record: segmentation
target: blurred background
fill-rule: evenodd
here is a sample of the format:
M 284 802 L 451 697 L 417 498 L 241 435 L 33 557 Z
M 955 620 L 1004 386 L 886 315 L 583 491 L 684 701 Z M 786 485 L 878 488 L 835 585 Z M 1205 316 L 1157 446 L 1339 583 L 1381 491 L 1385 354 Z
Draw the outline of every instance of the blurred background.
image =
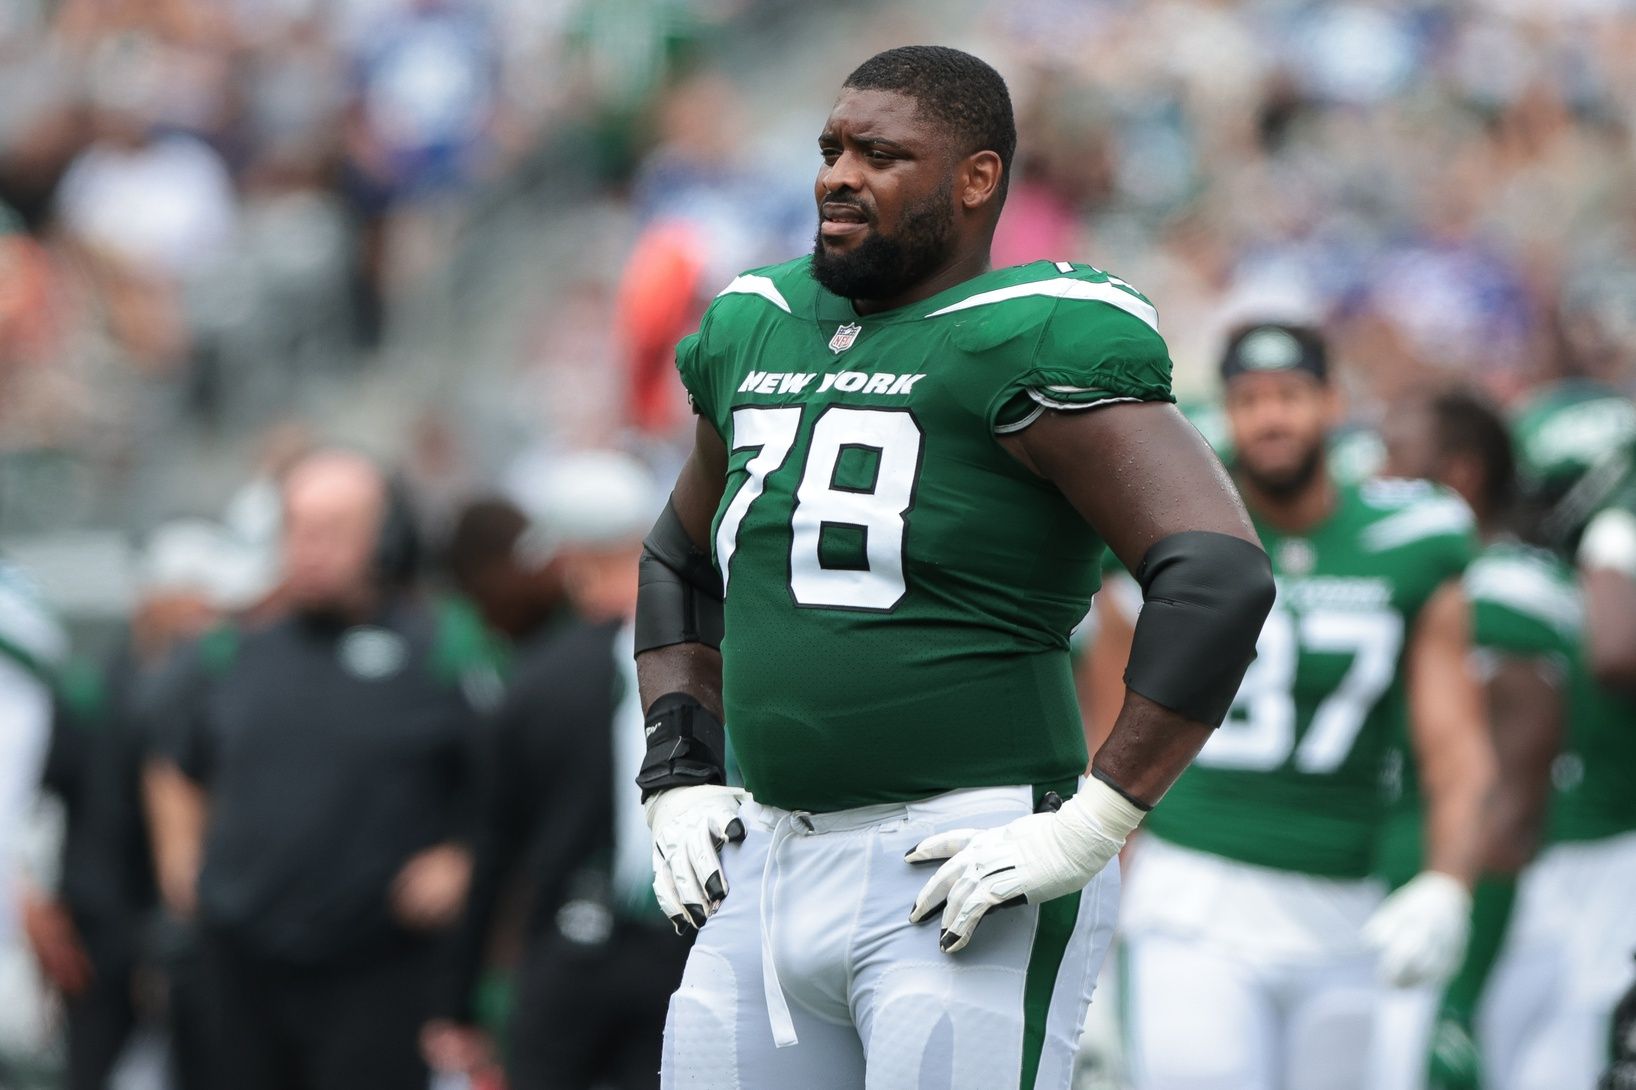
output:
M 1555 374 L 1584 373 L 1627 384 L 1636 334 L 1636 164 L 1629 137 L 1636 97 L 1636 17 L 1621 0 L 1137 3 L 1094 0 L 808 5 L 761 0 L 6 0 L 0 23 L 0 535 L 74 620 L 117 616 L 131 598 L 129 537 L 177 514 L 220 514 L 245 479 L 311 437 L 345 438 L 402 465 L 434 531 L 465 492 L 521 476 L 555 448 L 636 443 L 662 462 L 685 415 L 668 357 L 707 299 L 734 272 L 808 249 L 813 140 L 840 77 L 879 46 L 930 38 L 976 49 L 1009 78 L 1024 149 L 995 262 L 1067 253 L 1113 270 L 1159 301 L 1183 396 L 1207 395 L 1221 328 L 1271 297 L 1328 319 L 1359 417 L 1427 373 L 1468 375 L 1506 401 Z
M 547 536 L 588 519 L 542 484 L 575 450 L 619 449 L 660 482 L 672 473 L 691 429 L 671 350 L 733 273 L 810 249 L 816 135 L 844 74 L 879 48 L 926 40 L 973 50 L 1008 77 L 1018 114 L 1021 150 L 994 262 L 1073 258 L 1114 271 L 1156 301 L 1183 399 L 1208 399 L 1223 331 L 1251 311 L 1293 311 L 1325 322 L 1353 420 L 1368 426 L 1394 398 L 1435 378 L 1464 378 L 1507 405 L 1554 379 L 1582 375 L 1630 393 L 1636 377 L 1636 5 L 1626 0 L 912 0 L 810 4 L 787 0 L 0 0 L 0 549 L 65 634 L 69 660 L 99 664 L 128 644 L 139 607 L 184 586 L 217 618 L 275 594 L 280 471 L 313 447 L 338 441 L 376 456 L 407 492 L 431 583 L 482 602 L 470 557 L 514 544 L 502 507 Z M 62 1004 L 16 960 L 0 982 L 2 1085 L 62 1085 Z M 46 886 L 66 823 L 37 801 L 18 849 Z M 165 1046 L 151 1043 L 148 1063 L 126 1060 L 125 1086 L 164 1086 Z M 165 644 L 192 630 L 167 618 Z

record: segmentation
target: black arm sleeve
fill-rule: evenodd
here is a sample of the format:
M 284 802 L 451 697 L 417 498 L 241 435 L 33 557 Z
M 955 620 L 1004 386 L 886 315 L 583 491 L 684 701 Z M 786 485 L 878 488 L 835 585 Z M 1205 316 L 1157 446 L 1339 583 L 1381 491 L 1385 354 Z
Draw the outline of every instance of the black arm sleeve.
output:
M 1214 726 L 1223 721 L 1255 652 L 1255 643 L 1276 595 L 1268 556 L 1258 544 L 1216 532 L 1190 531 L 1164 537 L 1148 550 L 1135 576 L 1143 588 L 1144 602 L 1134 633 L 1125 679 L 1129 689 L 1192 720 Z
M 723 590 L 720 578 L 708 554 L 694 545 L 672 504 L 668 502 L 645 542 L 640 564 L 639 592 L 635 629 L 635 650 L 640 652 L 681 643 L 700 643 L 719 649 L 723 633 Z

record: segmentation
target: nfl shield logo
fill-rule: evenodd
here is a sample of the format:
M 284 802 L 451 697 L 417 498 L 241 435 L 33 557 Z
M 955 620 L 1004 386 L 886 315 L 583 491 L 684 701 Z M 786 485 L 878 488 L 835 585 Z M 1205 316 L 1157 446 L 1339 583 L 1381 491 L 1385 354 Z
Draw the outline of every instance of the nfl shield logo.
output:
M 842 324 L 829 342 L 829 347 L 832 352 L 838 354 L 850 348 L 861 331 L 861 324 Z

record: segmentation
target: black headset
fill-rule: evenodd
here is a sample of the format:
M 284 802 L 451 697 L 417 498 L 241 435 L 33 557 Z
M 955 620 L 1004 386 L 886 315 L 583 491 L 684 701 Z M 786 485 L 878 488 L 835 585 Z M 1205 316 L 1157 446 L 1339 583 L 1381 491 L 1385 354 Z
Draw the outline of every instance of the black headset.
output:
M 416 517 L 407 489 L 401 478 L 382 469 L 386 490 L 386 502 L 376 547 L 374 565 L 377 579 L 388 588 L 401 589 L 412 584 L 420 571 L 423 547 Z

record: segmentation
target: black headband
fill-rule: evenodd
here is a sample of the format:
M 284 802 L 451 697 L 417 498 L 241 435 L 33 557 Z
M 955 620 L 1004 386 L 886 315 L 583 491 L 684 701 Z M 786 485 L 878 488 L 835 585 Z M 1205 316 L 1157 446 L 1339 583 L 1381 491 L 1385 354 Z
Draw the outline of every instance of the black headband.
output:
M 1308 327 L 1275 323 L 1261 323 L 1238 328 L 1231 336 L 1220 365 L 1221 376 L 1224 384 L 1245 373 L 1302 371 L 1311 375 L 1321 383 L 1327 384 L 1329 380 L 1327 355 L 1323 339 L 1316 331 Z

